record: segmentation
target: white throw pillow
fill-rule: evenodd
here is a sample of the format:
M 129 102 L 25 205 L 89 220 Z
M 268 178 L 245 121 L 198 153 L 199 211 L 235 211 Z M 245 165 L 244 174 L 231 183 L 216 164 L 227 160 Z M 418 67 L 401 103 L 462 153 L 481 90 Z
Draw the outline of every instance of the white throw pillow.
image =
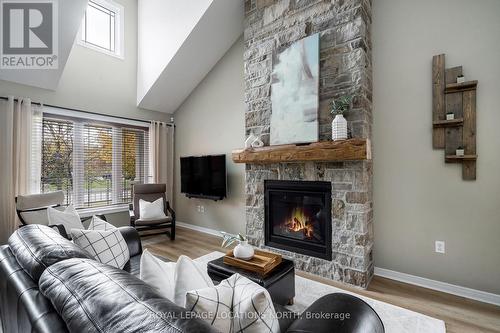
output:
M 215 286 L 206 271 L 206 266 L 195 262 L 187 256 L 180 256 L 177 263 L 165 262 L 151 254 L 146 250 L 141 257 L 140 272 L 140 278 L 145 282 L 152 286 L 164 297 L 178 305 L 184 307 L 186 298 L 187 291 L 195 289 L 200 289 Z
M 146 249 L 142 255 L 140 265 L 140 279 L 152 286 L 164 297 L 172 301 L 174 300 L 175 274 L 176 262 L 166 262 L 156 257 Z
M 279 324 L 272 300 L 267 290 L 249 279 L 238 274 L 234 274 L 229 278 L 223 281 L 215 287 L 189 291 L 186 295 L 186 308 L 199 314 L 203 319 L 222 332 L 267 333 L 276 333 L 280 332 Z
M 116 229 L 116 227 L 100 218 L 99 217 L 94 215 L 87 229 L 88 230 L 99 230 L 106 231 Z
M 149 202 L 141 199 L 140 198 L 139 203 L 140 219 L 160 219 L 165 218 L 167 217 L 164 212 L 163 198 L 160 198 L 153 202 Z
M 122 269 L 129 260 L 130 259 L 130 255 L 127 244 L 119 230 L 116 228 L 107 231 L 101 230 L 89 230 L 71 229 L 71 235 L 74 243 L 76 244 L 93 256 L 100 262 L 106 264 Z
M 213 282 L 208 274 L 205 266 L 196 263 L 190 258 L 184 255 L 181 255 L 178 260 L 176 266 L 174 278 L 175 279 L 174 302 L 178 305 L 184 307 L 186 299 L 186 293 L 190 290 L 205 288 L 214 286 Z
M 60 211 L 51 207 L 47 208 L 47 212 L 49 224 L 49 226 L 54 225 L 63 225 L 68 235 L 72 229 L 84 229 L 84 227 L 77 212 L 72 205 L 69 205 L 64 211 Z

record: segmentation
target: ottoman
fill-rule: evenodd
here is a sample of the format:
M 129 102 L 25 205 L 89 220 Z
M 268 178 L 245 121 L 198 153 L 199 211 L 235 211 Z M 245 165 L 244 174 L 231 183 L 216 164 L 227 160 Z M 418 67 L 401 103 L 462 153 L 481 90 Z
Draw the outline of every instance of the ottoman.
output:
M 264 276 L 254 272 L 228 265 L 223 262 L 223 257 L 211 261 L 207 265 L 207 270 L 209 275 L 214 282 L 219 282 L 230 277 L 232 275 L 237 273 L 245 277 L 267 289 L 274 303 L 282 305 L 291 305 L 295 296 L 295 282 L 294 265 L 293 261 L 284 258 L 280 264 L 268 274 Z

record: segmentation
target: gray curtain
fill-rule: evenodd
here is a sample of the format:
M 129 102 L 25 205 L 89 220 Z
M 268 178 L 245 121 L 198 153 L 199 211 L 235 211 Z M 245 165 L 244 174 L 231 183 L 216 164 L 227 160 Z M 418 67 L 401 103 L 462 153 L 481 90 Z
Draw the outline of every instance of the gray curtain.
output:
M 167 199 L 173 207 L 173 185 L 174 163 L 174 134 L 175 128 L 163 122 L 151 121 L 149 137 L 150 142 L 149 147 L 149 164 L 150 178 L 153 183 L 165 183 L 167 186 Z

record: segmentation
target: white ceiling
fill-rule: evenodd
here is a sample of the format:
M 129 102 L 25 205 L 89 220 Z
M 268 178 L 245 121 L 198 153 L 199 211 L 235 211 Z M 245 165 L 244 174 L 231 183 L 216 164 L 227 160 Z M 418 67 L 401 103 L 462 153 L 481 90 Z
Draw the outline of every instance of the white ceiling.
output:
M 153 0 L 139 0 L 139 46 L 137 103 L 139 107 L 147 109 L 169 113 L 174 113 L 182 103 L 199 83 L 233 44 L 243 32 L 244 8 L 244 0 L 193 0 L 175 1 Z
M 57 69 L 44 70 L 40 69 L 4 69 L 0 70 L 0 80 L 4 80 L 51 90 L 56 89 L 74 43 L 75 38 L 80 26 L 87 4 L 87 0 L 73 0 L 69 1 L 58 1 L 58 36 L 59 54 L 58 59 L 59 63 Z

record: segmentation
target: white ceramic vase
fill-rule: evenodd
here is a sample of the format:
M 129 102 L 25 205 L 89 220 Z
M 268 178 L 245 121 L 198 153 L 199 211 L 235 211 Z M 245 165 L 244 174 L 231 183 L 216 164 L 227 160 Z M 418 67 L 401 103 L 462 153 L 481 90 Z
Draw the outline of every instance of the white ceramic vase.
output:
M 248 241 L 240 241 L 238 245 L 234 248 L 233 252 L 235 257 L 239 259 L 245 260 L 249 260 L 253 258 L 254 254 L 254 250 L 252 246 L 248 244 Z
M 332 122 L 332 140 L 334 141 L 347 139 L 347 121 L 343 116 L 342 114 L 337 114 Z

